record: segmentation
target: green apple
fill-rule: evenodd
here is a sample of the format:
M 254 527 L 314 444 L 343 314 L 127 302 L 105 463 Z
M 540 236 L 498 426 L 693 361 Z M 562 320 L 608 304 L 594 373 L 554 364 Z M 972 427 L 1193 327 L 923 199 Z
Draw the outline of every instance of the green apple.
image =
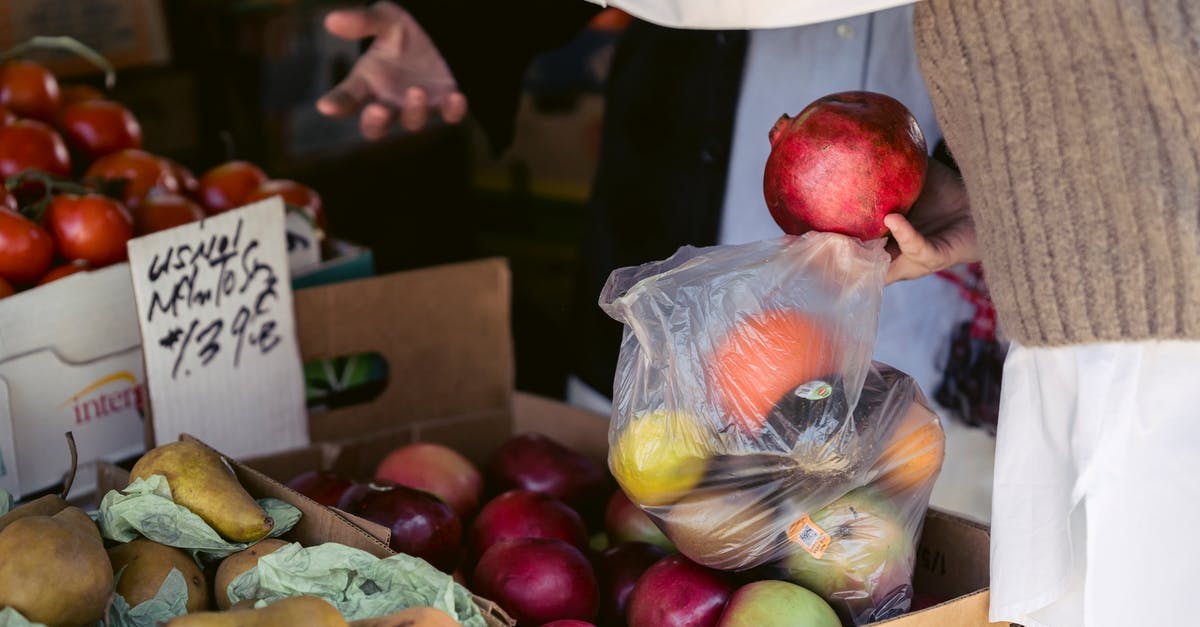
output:
M 763 580 L 744 585 L 735 592 L 726 606 L 717 627 L 841 627 L 841 622 L 834 610 L 818 595 L 802 587 L 785 581 Z

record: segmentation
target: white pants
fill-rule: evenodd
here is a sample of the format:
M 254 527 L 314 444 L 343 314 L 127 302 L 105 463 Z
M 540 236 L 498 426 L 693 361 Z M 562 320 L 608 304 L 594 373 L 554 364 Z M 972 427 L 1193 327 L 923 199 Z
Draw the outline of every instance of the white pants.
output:
M 1006 361 L 997 441 L 992 519 L 991 620 L 1017 622 L 1028 627 L 1125 627 L 1141 625 L 1200 625 L 1195 603 L 1200 551 L 1200 342 L 1147 342 L 1047 348 L 1013 347 Z

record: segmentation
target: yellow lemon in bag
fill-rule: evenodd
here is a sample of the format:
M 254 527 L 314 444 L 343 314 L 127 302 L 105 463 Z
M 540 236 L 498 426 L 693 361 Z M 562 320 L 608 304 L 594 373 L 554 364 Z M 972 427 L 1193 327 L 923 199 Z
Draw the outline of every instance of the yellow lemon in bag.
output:
M 698 425 L 698 421 L 684 413 L 661 410 L 635 415 L 621 432 L 610 452 L 609 460 L 610 470 L 628 496 L 636 503 L 647 506 L 666 505 L 680 498 L 699 483 L 703 477 L 710 452 L 707 435 Z

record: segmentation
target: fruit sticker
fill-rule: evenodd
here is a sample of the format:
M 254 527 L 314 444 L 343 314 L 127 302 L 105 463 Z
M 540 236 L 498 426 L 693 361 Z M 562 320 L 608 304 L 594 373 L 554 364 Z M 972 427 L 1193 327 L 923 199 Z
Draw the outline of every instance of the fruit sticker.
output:
M 822 400 L 829 397 L 832 392 L 832 387 L 828 382 L 818 380 L 806 383 L 796 388 L 793 394 L 800 398 L 813 401 Z
M 830 536 L 806 515 L 788 528 L 787 537 L 793 542 L 798 544 L 816 559 L 821 559 L 831 542 Z

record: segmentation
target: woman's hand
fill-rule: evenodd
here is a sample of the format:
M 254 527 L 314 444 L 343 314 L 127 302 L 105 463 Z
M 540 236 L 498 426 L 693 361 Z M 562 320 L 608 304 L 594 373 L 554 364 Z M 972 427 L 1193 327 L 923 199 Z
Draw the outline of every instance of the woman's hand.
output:
M 922 192 L 907 215 L 889 214 L 883 219 L 894 240 L 887 245 L 893 258 L 887 277 L 887 283 L 918 278 L 963 263 L 979 261 L 978 245 L 965 187 L 956 173 L 938 161 L 930 159 Z

